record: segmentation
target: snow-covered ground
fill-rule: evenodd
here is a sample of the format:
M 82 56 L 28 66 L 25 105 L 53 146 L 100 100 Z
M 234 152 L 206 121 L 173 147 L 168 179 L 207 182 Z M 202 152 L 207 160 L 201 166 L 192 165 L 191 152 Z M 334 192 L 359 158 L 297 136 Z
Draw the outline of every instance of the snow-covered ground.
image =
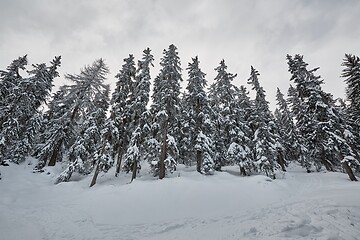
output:
M 0 182 L 0 240 L 23 240 L 27 239 L 42 240 L 99 240 L 164 239 L 168 240 L 207 239 L 322 239 L 326 240 L 351 239 L 360 239 L 360 183 L 350 182 L 345 174 L 324 172 L 308 174 L 298 166 L 292 165 L 286 174 L 274 181 L 264 176 L 239 177 L 237 168 L 230 167 L 224 172 L 217 172 L 212 176 L 204 176 L 196 173 L 193 168 L 179 167 L 177 172 L 163 180 L 154 179 L 143 170 L 140 178 L 129 184 L 130 175 L 123 174 L 116 179 L 112 172 L 99 177 L 98 184 L 92 188 L 88 187 L 91 177 L 74 177 L 70 183 L 53 184 L 60 167 L 48 168 L 41 174 L 31 173 L 32 166 L 26 164 L 0 168 L 3 178 Z

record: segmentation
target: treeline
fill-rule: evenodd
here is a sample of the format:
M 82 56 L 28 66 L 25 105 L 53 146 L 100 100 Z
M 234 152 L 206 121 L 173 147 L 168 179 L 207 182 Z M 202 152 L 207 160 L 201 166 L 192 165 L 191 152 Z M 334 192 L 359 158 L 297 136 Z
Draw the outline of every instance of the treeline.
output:
M 286 96 L 277 88 L 277 108 L 273 114 L 270 110 L 265 91 L 259 81 L 259 72 L 252 67 L 247 82 L 256 96 L 251 100 L 246 86 L 235 86 L 232 82 L 238 75 L 229 72 L 223 59 L 215 70 L 217 74 L 212 84 L 208 86 L 206 75 L 202 70 L 197 56 L 186 67 L 187 75 L 183 74 L 177 49 L 173 44 L 163 52 L 160 64 L 160 72 L 153 80 L 150 74 L 154 59 L 149 48 L 145 49 L 141 60 L 136 62 L 132 54 L 124 62 L 116 77 L 116 87 L 111 94 L 107 82 L 109 70 L 103 60 L 99 59 L 82 69 L 79 74 L 66 74 L 65 78 L 73 83 L 64 85 L 49 99 L 54 78 L 58 76 L 57 70 L 60 65 L 60 57 L 56 57 L 50 64 L 36 64 L 29 70 L 26 56 L 16 59 L 4 70 L 0 71 L 0 163 L 6 166 L 8 161 L 20 164 L 30 154 L 39 160 L 34 171 L 41 171 L 46 166 L 53 166 L 59 162 L 67 163 L 67 167 L 57 179 L 57 183 L 69 180 L 74 172 L 86 175 L 93 173 L 91 186 L 95 185 L 98 174 L 115 167 L 116 177 L 122 171 L 131 174 L 131 181 L 135 178 L 142 164 L 150 164 L 153 175 L 161 179 L 175 171 L 177 163 L 195 165 L 198 173 L 210 175 L 227 165 L 238 165 L 243 176 L 261 172 L 274 179 L 277 168 L 285 172 L 288 161 L 298 161 L 309 173 L 313 168 L 317 171 L 324 167 L 329 171 L 346 171 L 352 181 L 356 181 L 356 176 L 360 171 L 359 153 L 360 145 L 360 58 L 350 54 L 344 55 L 342 76 L 347 84 L 347 101 L 333 99 L 332 95 L 322 90 L 323 79 L 315 73 L 318 68 L 310 69 L 301 55 L 287 56 L 291 84 Z M 180 86 L 185 77 L 187 85 L 183 92 Z M 150 97 L 151 81 L 153 93 Z

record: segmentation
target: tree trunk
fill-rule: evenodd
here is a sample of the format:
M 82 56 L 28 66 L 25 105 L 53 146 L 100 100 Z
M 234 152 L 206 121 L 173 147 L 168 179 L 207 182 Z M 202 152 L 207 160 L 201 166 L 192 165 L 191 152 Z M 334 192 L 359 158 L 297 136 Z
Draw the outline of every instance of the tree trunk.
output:
M 322 163 L 325 167 L 327 171 L 332 171 L 332 172 L 334 171 L 331 163 L 326 159 L 324 150 L 322 150 L 321 157 L 321 161 Z
M 159 164 L 159 179 L 163 179 L 165 176 L 165 160 L 167 156 L 167 152 L 166 154 L 167 148 L 167 142 L 166 144 L 167 137 L 168 125 L 168 121 L 167 119 L 164 125 L 163 136 L 163 140 L 161 156 Z
M 94 175 L 92 179 L 91 183 L 89 187 L 91 187 L 95 185 L 96 183 L 97 178 L 99 173 L 100 173 L 100 162 L 98 162 L 95 170 Z
M 63 142 L 63 138 L 61 138 L 58 142 L 55 148 L 54 149 L 48 164 L 48 166 L 55 166 L 57 158 L 59 152 Z
M 240 166 L 240 175 L 245 176 L 247 175 L 246 172 L 245 168 L 242 166 Z
M 120 172 L 121 164 L 123 153 L 123 147 L 121 146 L 119 146 L 118 151 L 117 159 L 116 168 L 115 175 L 117 178 Z
M 201 157 L 201 151 L 197 150 L 196 153 L 196 158 L 197 170 L 200 174 L 201 172 L 201 162 L 202 164 Z
M 283 153 L 280 151 L 278 151 L 277 161 L 281 167 L 282 169 L 282 171 L 286 172 L 285 163 L 284 156 L 283 158 Z
M 357 181 L 357 179 L 354 174 L 347 161 L 344 161 L 342 164 L 342 165 L 349 177 L 351 181 Z
M 62 144 L 64 140 L 64 137 L 62 137 L 58 142 L 58 143 L 53 151 L 52 155 L 49 161 L 48 166 L 55 166 L 58 154 L 60 150 Z M 70 122 L 67 122 L 67 123 L 64 131 L 66 135 L 67 134 L 67 130 L 68 128 L 74 120 L 78 110 L 79 110 L 79 105 L 80 104 L 76 105 L 72 113 L 70 118 Z M 82 96 L 79 98 L 81 99 L 84 97 Z
M 201 120 L 199 116 L 200 114 L 200 101 L 201 100 L 197 99 L 196 108 L 196 127 L 195 131 L 198 135 L 199 134 L 201 127 Z M 196 158 L 197 170 L 200 174 L 201 172 L 201 168 L 202 162 L 201 155 L 202 155 L 201 151 L 197 150 L 196 153 Z
M 138 164 L 137 166 L 137 161 L 134 160 L 132 166 L 133 167 L 132 172 L 132 176 L 131 183 L 135 178 L 136 180 L 137 172 L 137 168 Z

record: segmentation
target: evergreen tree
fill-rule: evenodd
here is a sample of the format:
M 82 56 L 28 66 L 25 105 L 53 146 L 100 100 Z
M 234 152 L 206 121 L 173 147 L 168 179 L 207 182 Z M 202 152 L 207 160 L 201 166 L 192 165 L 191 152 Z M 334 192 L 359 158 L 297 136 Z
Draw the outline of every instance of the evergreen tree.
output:
M 305 122 L 307 117 L 305 105 L 302 102 L 298 94 L 298 92 L 291 84 L 288 90 L 288 104 L 291 111 L 291 114 L 293 118 L 297 121 L 302 118 Z M 296 136 L 298 144 L 298 156 L 299 156 L 298 160 L 300 163 L 302 167 L 306 169 L 309 174 L 310 172 L 311 166 L 310 162 L 307 161 L 309 153 L 309 151 L 307 147 L 307 141 L 304 137 L 300 132 L 299 126 L 296 124 L 295 125 Z
M 247 90 L 244 86 L 240 86 L 240 88 L 235 87 L 235 100 L 232 104 L 233 113 L 230 117 L 232 120 L 231 129 L 229 129 L 231 139 L 230 140 L 230 145 L 227 150 L 227 155 L 231 162 L 240 166 L 240 174 L 244 176 L 248 175 L 250 171 L 254 169 L 254 162 L 252 161 L 251 150 L 252 145 L 251 136 L 251 129 L 248 123 L 251 113 L 251 103 L 249 99 Z
M 214 141 L 215 159 L 214 157 L 215 167 L 216 170 L 221 170 L 221 166 L 225 165 L 228 162 L 227 157 L 227 150 L 230 145 L 231 141 L 230 130 L 232 127 L 230 126 L 232 122 L 230 117 L 233 113 L 232 111 L 231 104 L 234 100 L 234 86 L 231 82 L 238 75 L 227 72 L 227 67 L 224 60 L 222 60 L 219 66 L 214 69 L 217 71 L 217 75 L 214 80 L 215 81 L 210 87 L 209 91 L 210 105 L 213 111 L 211 118 L 214 125 L 214 135 L 213 137 Z
M 188 69 L 189 80 L 188 78 L 187 92 L 184 97 L 184 112 L 183 117 L 186 121 L 187 124 L 184 124 L 184 130 L 187 141 L 183 143 L 186 147 L 188 158 L 196 160 L 196 168 L 198 172 L 206 174 L 212 174 L 214 166 L 213 157 L 213 141 L 211 138 L 211 134 L 212 124 L 210 119 L 211 111 L 205 89 L 207 82 L 205 78 L 205 73 L 202 72 L 199 66 L 198 56 L 192 59 L 192 62 L 188 64 Z
M 13 127 L 17 125 L 17 123 L 13 118 L 16 105 L 12 105 L 20 95 L 19 96 L 18 87 L 22 81 L 22 77 L 18 71 L 25 70 L 27 63 L 27 57 L 26 55 L 15 60 L 7 67 L 6 71 L 1 70 L 0 73 L 0 133 L 0 163 L 4 164 L 4 161 L 7 157 L 7 147 L 11 139 L 16 139 L 17 133 L 16 128 Z
M 115 76 L 118 80 L 116 84 L 116 87 L 112 95 L 111 104 L 111 119 L 115 128 L 114 128 L 113 132 L 114 140 L 114 152 L 117 154 L 116 171 L 115 175 L 118 176 L 120 170 L 122 159 L 130 140 L 131 135 L 131 131 L 130 127 L 131 123 L 131 116 L 132 112 L 131 105 L 131 99 L 130 99 L 134 89 L 134 85 L 136 70 L 134 59 L 133 55 L 130 54 L 129 57 L 124 59 L 124 63 L 119 73 Z
M 347 108 L 347 112 L 346 116 L 348 116 L 347 121 L 348 119 L 349 123 L 354 130 L 354 133 L 356 133 L 357 148 L 360 148 L 360 133 L 359 135 L 360 129 L 360 58 L 357 56 L 349 54 L 345 54 L 345 57 L 342 64 L 345 68 L 344 67 L 341 77 L 345 78 L 345 82 L 347 85 L 346 93 L 349 104 Z
M 70 93 L 70 87 L 67 85 L 62 85 L 57 92 L 53 95 L 52 99 L 48 105 L 49 109 L 45 112 L 44 117 L 43 127 L 40 132 L 38 138 L 37 136 L 38 141 L 33 154 L 38 160 L 38 164 L 35 166 L 34 171 L 38 171 L 43 172 L 42 168 L 45 167 L 50 157 L 52 163 L 49 165 L 55 165 L 56 161 L 61 161 L 65 151 L 64 141 L 65 137 L 68 143 L 67 146 L 71 145 L 71 139 L 68 134 L 66 138 L 65 132 L 71 132 L 71 128 L 66 126 L 65 122 L 68 117 L 66 114 L 71 111 L 71 108 L 73 103 L 73 99 L 66 98 Z M 56 145 L 56 144 L 61 142 L 61 144 Z M 54 152 L 56 155 L 51 154 Z
M 291 112 L 285 99 L 282 93 L 278 87 L 277 89 L 276 98 L 278 107 L 275 112 L 275 119 L 279 130 L 279 134 L 282 140 L 282 144 L 284 148 L 284 156 L 286 160 L 299 160 L 300 148 L 297 135 L 296 130 Z
M 305 115 L 301 116 L 297 115 L 297 125 L 306 142 L 309 153 L 307 157 L 308 165 L 313 164 L 319 171 L 323 165 L 327 170 L 332 171 L 341 166 L 346 170 L 351 180 L 356 180 L 350 166 L 358 165 L 359 163 L 354 152 L 346 138 L 350 129 L 347 128 L 346 123 L 335 107 L 333 97 L 329 94 L 324 92 L 321 88 L 323 81 L 320 76 L 316 76 L 315 73 L 318 68 L 311 70 L 307 70 L 307 63 L 303 62 L 303 57 L 295 54 L 294 58 L 288 55 L 289 65 L 289 70 L 292 75 L 292 80 L 297 84 L 298 94 L 301 96 L 302 104 L 305 105 Z
M 95 161 L 96 161 L 95 165 L 95 169 L 94 173 L 90 186 L 91 187 L 96 184 L 97 178 L 99 173 L 102 172 L 108 172 L 108 170 L 112 167 L 114 163 L 111 146 L 112 144 L 112 126 L 109 121 L 103 120 L 107 117 L 105 116 L 100 118 L 102 124 L 104 124 L 102 129 L 95 131 L 98 135 L 98 140 L 99 140 L 94 156 Z M 104 102 L 106 105 L 99 109 L 99 116 L 100 116 L 107 113 L 102 111 L 106 109 L 107 109 L 107 103 Z
M 130 122 L 131 124 L 129 127 L 132 133 L 124 158 L 124 162 L 123 169 L 127 172 L 132 172 L 132 177 L 131 181 L 136 178 L 137 171 L 141 169 L 141 165 L 142 156 L 145 150 L 145 142 L 148 137 L 149 129 L 148 123 L 149 119 L 148 113 L 146 107 L 149 101 L 150 83 L 150 68 L 154 59 L 150 49 L 148 48 L 143 51 L 143 57 L 141 61 L 138 61 L 138 66 L 137 73 L 135 79 L 134 85 L 134 89 L 130 97 L 129 107 L 131 110 Z
M 105 121 L 108 104 L 109 85 L 103 84 L 109 71 L 107 67 L 102 59 L 98 59 L 91 65 L 84 67 L 79 74 L 74 75 L 70 74 L 65 75 L 66 79 L 72 81 L 73 85 L 62 86 L 50 105 L 49 114 L 48 130 L 45 135 L 46 138 L 43 144 L 43 149 L 37 154 L 41 157 L 37 168 L 44 167 L 47 161 L 49 166 L 54 166 L 57 161 L 61 161 L 64 154 L 66 154 L 68 162 L 68 166 L 59 177 L 56 182 L 68 181 L 74 171 L 84 174 L 89 174 L 93 169 L 98 151 L 101 147 L 101 133 Z
M 160 179 L 165 178 L 166 169 L 172 172 L 176 169 L 176 165 L 179 152 L 177 146 L 178 140 L 174 134 L 178 129 L 180 110 L 180 97 L 179 99 L 180 91 L 181 73 L 180 60 L 178 54 L 177 49 L 174 45 L 170 45 L 168 49 L 163 51 L 164 56 L 161 59 L 160 65 L 161 69 L 159 74 L 155 79 L 154 84 L 153 97 L 152 95 L 153 102 L 151 107 L 151 111 L 153 115 L 153 124 L 151 128 L 153 132 L 154 140 L 150 140 L 150 142 L 160 144 L 161 146 L 161 150 L 160 159 L 157 161 L 152 161 L 152 166 L 155 176 L 158 173 Z M 154 147 L 154 149 L 158 148 L 159 146 Z
M 19 70 L 26 70 L 27 60 L 25 56 L 14 61 L 7 69 L 8 71 L 1 71 L 0 98 L 0 134 L 1 138 L 0 143 L 0 161 L 7 159 L 13 162 L 18 163 L 23 162 L 26 156 L 31 152 L 34 142 L 35 137 L 40 128 L 42 121 L 42 113 L 40 110 L 41 105 L 44 104 L 51 91 L 53 79 L 58 76 L 57 68 L 60 66 L 60 57 L 56 57 L 51 63 L 50 68 L 44 64 L 34 64 L 32 70 L 28 71 L 28 77 L 23 77 L 19 74 Z
M 258 79 L 259 73 L 252 66 L 249 81 L 247 82 L 253 86 L 252 90 L 255 90 L 256 94 L 255 100 L 253 102 L 253 112 L 252 116 L 250 120 L 250 125 L 252 129 L 253 133 L 253 148 L 252 150 L 253 158 L 258 169 L 266 173 L 266 175 L 275 178 L 274 170 L 277 169 L 278 164 L 277 163 L 279 151 L 279 148 L 282 148 L 281 143 L 279 140 L 278 131 L 275 124 L 274 118 L 272 114 L 269 109 L 269 104 L 264 97 L 266 97 L 264 89 L 260 85 Z M 284 170 L 284 163 L 280 161 L 280 165 Z

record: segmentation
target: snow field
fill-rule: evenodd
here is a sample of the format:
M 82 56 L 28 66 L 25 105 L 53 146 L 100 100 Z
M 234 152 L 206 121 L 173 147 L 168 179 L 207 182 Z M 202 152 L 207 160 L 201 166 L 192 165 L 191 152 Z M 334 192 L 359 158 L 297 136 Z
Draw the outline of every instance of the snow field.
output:
M 61 170 L 61 166 L 46 169 L 42 174 L 31 173 L 32 166 L 24 165 L 12 165 L 1 169 L 4 178 L 0 181 L 0 239 L 5 240 L 41 239 L 45 240 L 80 239 L 88 240 L 103 239 L 158 239 L 316 239 L 333 240 L 338 239 L 360 239 L 360 185 L 355 182 L 350 182 L 345 174 L 337 173 L 307 173 L 296 165 L 292 165 L 282 179 L 272 180 L 262 175 L 243 177 L 236 176 L 238 167 L 227 167 L 224 172 L 216 172 L 214 176 L 204 176 L 197 173 L 194 168 L 178 167 L 178 171 L 162 180 L 158 180 L 147 174 L 147 169 L 142 169 L 141 176 L 129 185 L 130 176 L 123 173 L 116 179 L 111 172 L 99 177 L 98 184 L 92 188 L 88 187 L 92 176 L 82 177 L 75 175 L 71 182 L 53 185 L 55 178 Z

